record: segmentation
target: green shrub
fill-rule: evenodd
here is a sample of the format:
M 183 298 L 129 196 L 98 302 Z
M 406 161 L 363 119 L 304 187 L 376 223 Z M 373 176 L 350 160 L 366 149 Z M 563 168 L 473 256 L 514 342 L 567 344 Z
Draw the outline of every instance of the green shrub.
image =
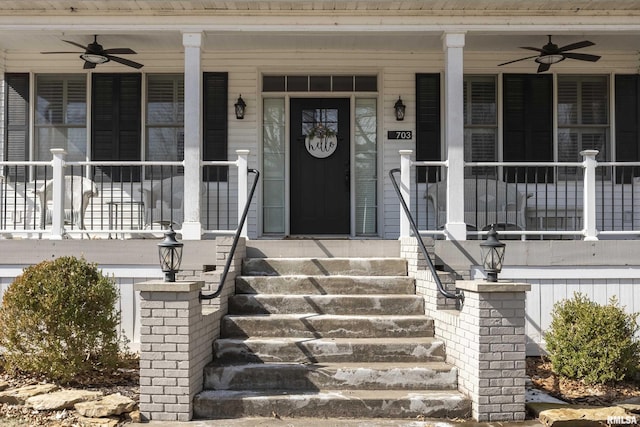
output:
M 638 330 L 637 314 L 626 314 L 613 297 L 608 305 L 598 305 L 577 292 L 571 300 L 565 300 L 555 304 L 552 316 L 552 321 L 549 332 L 544 335 L 554 372 L 572 379 L 580 379 L 589 384 L 611 383 L 621 381 L 633 374 L 638 366 L 640 347 L 635 335 Z
M 118 314 L 114 308 L 118 297 L 118 292 L 113 280 L 102 275 L 95 265 L 73 257 L 62 257 L 52 261 L 48 261 L 26 268 L 21 276 L 17 277 L 4 293 L 0 314 L 0 346 L 4 347 L 5 368 L 10 372 L 22 372 L 44 376 L 52 380 L 67 382 L 79 375 L 96 370 L 112 369 L 118 365 L 119 349 L 117 332 Z

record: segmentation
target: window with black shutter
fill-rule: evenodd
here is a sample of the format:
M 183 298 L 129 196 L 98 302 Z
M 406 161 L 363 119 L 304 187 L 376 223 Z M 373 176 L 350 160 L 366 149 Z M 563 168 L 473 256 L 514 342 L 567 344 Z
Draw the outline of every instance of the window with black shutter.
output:
M 640 75 L 615 75 L 615 110 L 616 160 L 634 162 L 640 161 Z M 616 168 L 617 178 L 618 182 L 630 183 L 632 177 L 640 176 L 640 168 L 632 167 Z
M 441 125 L 440 90 L 440 74 L 416 74 L 416 161 L 436 161 L 441 160 Z M 440 179 L 440 168 L 429 168 L 428 179 L 430 183 Z M 418 182 L 425 182 L 427 177 L 426 168 L 418 166 L 417 173 Z
M 6 123 L 4 137 L 5 145 L 2 154 L 5 161 L 22 161 L 29 160 L 29 73 L 6 73 L 5 76 L 5 125 Z M 4 170 L 3 174 L 14 181 L 22 181 L 26 180 L 26 169 L 23 165 L 19 167 L 11 167 Z
M 95 73 L 92 77 L 92 161 L 141 161 L 141 74 L 101 74 Z M 98 167 L 103 174 L 115 181 L 140 181 L 140 167 Z
M 228 113 L 227 109 L 228 95 L 228 74 L 223 72 L 204 72 L 203 87 L 204 94 L 203 99 L 204 132 L 203 149 L 203 160 L 207 161 L 222 160 L 228 160 L 228 126 L 227 119 Z M 203 171 L 203 179 L 207 182 L 226 182 L 228 179 L 228 167 L 206 166 Z
M 553 81 L 551 75 L 507 74 L 503 77 L 503 128 L 504 132 L 503 153 L 504 162 L 553 162 Z M 552 168 L 543 167 L 519 168 L 505 168 L 506 179 L 510 182 L 551 182 L 553 178 Z

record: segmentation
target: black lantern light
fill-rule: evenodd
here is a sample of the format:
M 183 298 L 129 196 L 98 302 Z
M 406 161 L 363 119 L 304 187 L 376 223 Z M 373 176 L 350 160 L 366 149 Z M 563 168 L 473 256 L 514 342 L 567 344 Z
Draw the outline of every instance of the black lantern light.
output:
M 396 120 L 400 121 L 404 120 L 406 107 L 403 103 L 400 96 L 399 97 L 395 104 L 394 105 Z
M 246 104 L 240 95 L 236 103 L 234 104 L 236 117 L 238 119 L 243 119 L 245 114 Z
M 164 240 L 158 244 L 160 265 L 162 270 L 165 274 L 165 282 L 175 282 L 175 278 L 176 272 L 178 272 L 181 264 L 183 245 L 183 243 L 179 242 L 175 239 L 176 233 L 171 226 L 170 229 L 165 232 Z
M 497 277 L 502 268 L 506 245 L 498 240 L 497 233 L 495 229 L 495 224 L 492 224 L 487 236 L 486 240 L 482 241 L 480 244 L 482 255 L 483 269 L 484 267 L 488 282 L 497 282 Z

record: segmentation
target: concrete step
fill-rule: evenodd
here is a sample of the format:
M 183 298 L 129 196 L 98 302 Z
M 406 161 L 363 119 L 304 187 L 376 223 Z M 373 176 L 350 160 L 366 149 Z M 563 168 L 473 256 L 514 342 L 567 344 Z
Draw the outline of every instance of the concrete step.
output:
M 272 276 L 295 275 L 325 276 L 336 275 L 361 276 L 407 276 L 406 260 L 399 258 L 254 258 L 244 260 L 242 270 L 242 276 Z
M 313 363 L 362 362 L 410 362 L 419 363 L 433 361 L 444 361 L 445 357 L 444 343 L 434 338 L 413 338 L 392 338 L 372 339 L 368 338 L 348 339 L 343 338 L 323 339 L 281 338 L 218 339 L 214 343 L 215 362 L 219 364 L 228 363 L 256 363 L 279 362 Z
M 395 363 L 364 363 L 314 364 L 280 363 L 229 365 L 208 364 L 204 372 L 204 389 L 217 390 L 311 390 L 330 389 L 353 390 L 444 390 L 457 388 L 457 369 L 443 362 L 425 362 L 418 365 L 414 363 Z
M 282 314 L 307 313 L 345 315 L 419 315 L 424 314 L 424 300 L 421 296 L 413 295 L 260 295 L 252 295 L 242 294 L 229 297 L 229 314 Z
M 433 337 L 434 331 L 433 320 L 423 315 L 400 316 L 396 315 L 376 316 L 349 316 L 321 314 L 272 314 L 268 315 L 251 315 L 247 316 L 227 315 L 222 319 L 221 338 L 272 337 L 327 338 L 390 338 L 413 337 Z
M 470 401 L 457 391 L 408 391 L 386 390 L 382 391 L 336 390 L 326 390 L 301 393 L 293 393 L 282 391 L 204 391 L 195 396 L 194 403 L 194 418 L 218 419 L 243 417 L 271 417 L 276 416 L 286 418 L 304 417 L 341 418 L 394 418 L 413 419 L 427 417 L 450 418 L 466 418 L 470 416 L 471 408 Z
M 287 294 L 291 295 L 332 294 L 415 294 L 414 278 L 393 276 L 317 276 L 292 275 L 288 276 L 240 276 L 236 278 L 236 294 Z

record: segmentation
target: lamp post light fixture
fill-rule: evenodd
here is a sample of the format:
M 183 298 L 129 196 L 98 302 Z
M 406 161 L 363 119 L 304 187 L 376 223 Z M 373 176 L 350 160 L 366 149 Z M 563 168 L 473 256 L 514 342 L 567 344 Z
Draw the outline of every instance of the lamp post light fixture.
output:
M 234 104 L 236 117 L 238 119 L 243 119 L 245 114 L 246 104 L 245 102 L 240 95 L 236 103 Z
M 397 121 L 401 121 L 404 120 L 406 107 L 403 103 L 400 96 L 399 97 L 395 104 L 394 103 L 395 116 Z
M 165 282 L 175 282 L 175 278 L 176 274 L 179 270 L 181 264 L 183 247 L 183 243 L 179 242 L 175 239 L 176 233 L 171 226 L 165 233 L 164 240 L 158 244 L 160 265 L 162 270 L 165 274 Z
M 487 236 L 486 240 L 482 241 L 480 245 L 482 256 L 483 267 L 487 277 L 486 280 L 489 282 L 497 282 L 497 277 L 501 270 L 502 269 L 506 245 L 498 240 L 498 235 L 495 229 L 495 224 L 492 224 Z

